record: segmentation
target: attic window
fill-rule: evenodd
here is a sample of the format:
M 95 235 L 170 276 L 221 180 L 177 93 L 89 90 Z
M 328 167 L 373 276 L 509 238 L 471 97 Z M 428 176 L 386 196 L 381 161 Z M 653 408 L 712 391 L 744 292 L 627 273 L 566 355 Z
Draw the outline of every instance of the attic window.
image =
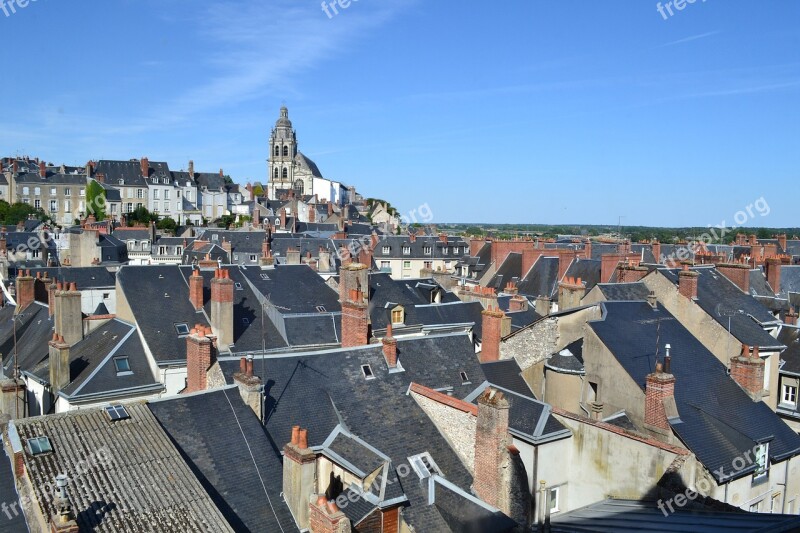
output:
M 321 313 L 325 313 L 326 312 L 326 308 L 323 306 L 316 306 L 316 310 Z
M 399 306 L 391 310 L 391 320 L 392 324 L 404 324 L 404 311 L 403 307 Z
M 467 374 L 463 371 L 461 371 L 460 374 L 461 379 L 463 383 L 465 383 L 469 381 Z
M 218 241 L 218 237 L 220 237 L 216 234 L 214 234 L 211 236 L 211 240 L 214 241 Z
M 428 452 L 423 453 L 408 458 L 410 464 L 421 480 L 435 475 L 443 476 L 441 471 Z
M 32 456 L 36 456 L 52 452 L 53 450 L 48 437 L 35 437 L 27 440 L 29 452 Z
M 369 364 L 365 364 L 360 367 L 362 368 L 361 369 L 363 374 L 366 379 L 375 379 L 375 377 L 371 368 Z
M 187 323 L 179 323 L 175 324 L 175 328 L 178 335 L 188 335 L 190 330 Z
M 269 280 L 269 278 L 267 274 L 261 273 L 263 274 L 260 274 L 261 279 L 265 280 Z
M 109 417 L 111 421 L 115 421 L 128 419 L 131 417 L 126 410 L 122 405 L 112 405 L 105 408 L 105 411 Z
M 243 290 L 243 287 L 241 283 L 240 282 L 236 282 L 235 285 L 236 290 Z
M 124 375 L 129 375 L 133 373 L 130 368 L 129 359 L 127 356 L 123 356 L 114 358 L 114 363 L 117 375 L 119 376 Z

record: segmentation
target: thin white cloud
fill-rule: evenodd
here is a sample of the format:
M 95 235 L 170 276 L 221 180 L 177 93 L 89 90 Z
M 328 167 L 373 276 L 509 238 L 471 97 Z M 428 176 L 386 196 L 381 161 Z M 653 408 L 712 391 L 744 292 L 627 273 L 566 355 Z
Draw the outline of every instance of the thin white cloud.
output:
M 722 33 L 721 30 L 715 30 L 713 31 L 704 33 L 687 37 L 666 43 L 660 46 L 660 48 L 672 46 L 685 43 L 707 38 Z

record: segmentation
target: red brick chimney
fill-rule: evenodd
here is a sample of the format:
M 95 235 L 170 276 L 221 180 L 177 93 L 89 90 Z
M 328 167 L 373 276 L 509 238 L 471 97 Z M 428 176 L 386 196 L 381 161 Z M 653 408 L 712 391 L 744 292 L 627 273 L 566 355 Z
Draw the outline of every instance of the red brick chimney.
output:
M 285 208 L 281 208 L 280 213 L 280 224 L 282 229 L 286 229 L 286 210 Z
M 502 336 L 502 324 L 505 314 L 499 309 L 494 309 L 491 305 L 487 310 L 482 311 L 482 333 L 480 359 L 481 363 L 496 361 L 500 360 L 500 343 Z
M 44 161 L 43 161 L 39 163 L 39 174 L 42 179 L 45 179 L 47 176 L 46 165 Z
M 651 247 L 652 253 L 654 257 L 656 263 L 660 264 L 661 262 L 661 244 L 658 240 L 654 240 L 652 243 Z
M 698 291 L 698 280 L 699 274 L 695 271 L 689 270 L 685 264 L 683 268 L 679 273 L 679 290 L 680 294 L 690 299 L 696 299 Z
M 581 278 L 566 277 L 558 284 L 559 306 L 559 311 L 563 311 L 581 306 L 581 300 L 585 294 L 585 288 L 582 282 Z
M 198 311 L 203 308 L 204 302 L 204 298 L 203 289 L 204 279 L 201 275 L 199 269 L 193 269 L 193 272 L 189 279 L 189 296 L 192 304 L 196 311 Z
M 749 237 L 749 242 L 750 246 L 757 246 L 758 244 L 757 237 L 755 234 L 751 234 Z
M 217 335 L 219 349 L 226 349 L 235 342 L 233 336 L 234 328 L 234 314 L 233 310 L 234 282 L 230 279 L 228 270 L 224 269 L 217 269 L 214 277 L 211 282 L 211 324 Z
M 516 312 L 527 311 L 529 306 L 529 301 L 523 296 L 518 294 L 509 299 L 509 312 Z
M 476 431 L 474 469 L 474 491 L 482 500 L 491 505 L 499 508 L 502 495 L 501 472 L 507 450 L 512 441 L 509 435 L 509 416 L 510 406 L 503 393 L 492 388 L 488 388 L 478 399 L 478 413 Z
M 786 252 L 787 242 L 787 236 L 785 233 L 776 236 L 778 243 L 780 247 L 779 253 L 784 254 L 788 252 Z
M 328 501 L 324 495 L 319 495 L 316 502 L 309 502 L 309 529 L 310 533 L 349 533 L 351 530 L 350 521 L 346 516 L 338 507 L 335 501 Z M 387 531 L 378 526 L 380 532 Z
M 18 174 L 19 170 L 18 160 L 16 159 L 14 159 L 12 166 L 12 171 L 14 175 Z
M 771 257 L 767 257 L 765 261 L 765 266 L 767 281 L 775 294 L 780 294 L 781 272 L 782 260 L 778 257 L 773 256 Z
M 751 355 L 750 347 L 746 345 L 742 345 L 742 351 L 739 356 L 731 358 L 730 365 L 730 375 L 748 394 L 755 401 L 760 401 L 762 398 L 762 393 L 764 386 L 764 377 L 765 363 L 759 356 L 759 350 L 757 346 L 753 346 Z
M 522 266 L 521 270 L 523 277 L 527 274 L 534 265 L 539 258 L 545 253 L 545 250 L 533 248 L 524 248 L 522 251 Z
M 308 217 L 308 222 L 311 223 L 315 223 L 316 221 L 316 206 L 315 204 L 311 204 L 307 207 L 309 208 Z
M 790 307 L 789 311 L 785 315 L 785 324 L 790 325 L 797 326 L 798 320 L 798 314 L 794 308 L 795 307 Z
M 610 281 L 613 274 L 623 257 L 622 255 L 617 253 L 618 254 L 601 254 L 601 276 L 600 283 L 606 283 Z
M 212 331 L 208 327 L 198 324 L 191 330 L 190 335 L 186 337 L 187 347 L 187 385 L 183 392 L 190 393 L 206 390 L 208 385 L 207 374 L 208 371 L 215 361 L 215 355 L 212 341 L 209 337 Z
M 670 427 L 665 402 L 674 398 L 675 377 L 670 372 L 665 372 L 661 363 L 657 363 L 655 372 L 647 375 L 646 379 L 645 402 L 645 424 L 662 430 L 669 431 Z
M 585 243 L 584 248 L 584 255 L 586 259 L 591 259 L 592 257 L 592 241 L 588 239 Z
M 19 313 L 23 311 L 34 302 L 35 296 L 34 279 L 30 274 L 30 270 L 25 270 L 16 278 L 16 304 L 17 302 L 16 312 Z
M 750 266 L 742 263 L 726 263 L 722 264 L 717 264 L 716 268 L 719 272 L 736 285 L 745 293 L 749 293 L 750 277 Z
M 383 339 L 383 352 L 389 368 L 396 368 L 397 364 L 397 340 L 392 335 L 392 326 L 390 322 L 387 326 L 386 335 Z
M 195 175 L 194 168 L 194 164 L 193 160 L 189 160 L 188 167 L 188 172 L 191 178 L 194 178 L 194 173 Z
M 219 173 L 220 178 L 224 178 L 224 172 L 222 168 L 220 168 Z
M 333 204 L 331 201 L 328 201 L 327 205 L 328 213 L 328 217 L 334 216 L 333 215 L 334 213 Z
M 149 177 L 149 161 L 147 157 L 142 157 L 140 161 L 141 172 L 142 176 L 146 178 Z
M 359 289 L 351 289 L 346 299 L 341 302 L 342 310 L 342 348 L 364 346 L 368 344 L 369 331 L 367 309 L 368 311 L 368 303 L 367 298 L 363 292 Z

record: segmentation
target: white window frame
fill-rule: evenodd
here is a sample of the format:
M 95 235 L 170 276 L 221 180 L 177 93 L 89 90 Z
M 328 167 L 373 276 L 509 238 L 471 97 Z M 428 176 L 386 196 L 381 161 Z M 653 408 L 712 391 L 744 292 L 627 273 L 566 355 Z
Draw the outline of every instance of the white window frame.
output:
M 797 396 L 798 388 L 790 385 L 782 384 L 781 400 L 781 404 L 793 405 L 794 407 L 797 403 Z

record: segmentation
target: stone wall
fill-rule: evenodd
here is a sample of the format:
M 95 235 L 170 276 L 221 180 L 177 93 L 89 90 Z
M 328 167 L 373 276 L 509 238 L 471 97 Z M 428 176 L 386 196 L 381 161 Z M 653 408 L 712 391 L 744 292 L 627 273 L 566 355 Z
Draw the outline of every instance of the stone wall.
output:
M 443 404 L 412 391 L 412 396 L 418 404 L 434 423 L 456 453 L 464 465 L 468 468 L 470 472 L 474 474 L 474 462 L 476 419 L 474 415 Z

